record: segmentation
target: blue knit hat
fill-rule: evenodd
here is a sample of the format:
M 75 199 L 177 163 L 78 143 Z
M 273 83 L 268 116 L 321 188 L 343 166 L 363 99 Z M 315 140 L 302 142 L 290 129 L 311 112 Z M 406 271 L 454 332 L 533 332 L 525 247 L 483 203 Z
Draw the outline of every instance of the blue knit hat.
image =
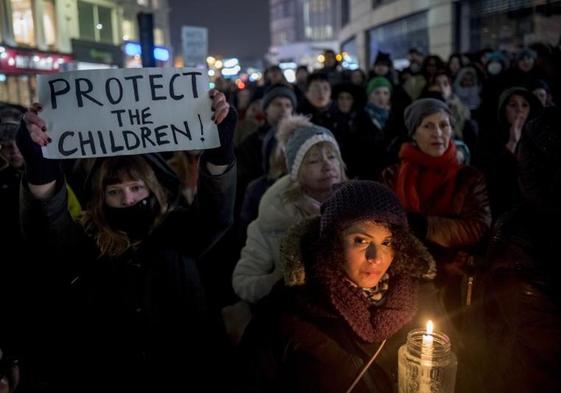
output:
M 298 173 L 304 157 L 311 147 L 322 142 L 327 142 L 333 145 L 337 152 L 340 152 L 338 144 L 332 133 L 328 129 L 315 125 L 307 127 L 296 128 L 287 141 L 285 147 L 285 153 L 288 172 L 292 180 L 297 180 Z

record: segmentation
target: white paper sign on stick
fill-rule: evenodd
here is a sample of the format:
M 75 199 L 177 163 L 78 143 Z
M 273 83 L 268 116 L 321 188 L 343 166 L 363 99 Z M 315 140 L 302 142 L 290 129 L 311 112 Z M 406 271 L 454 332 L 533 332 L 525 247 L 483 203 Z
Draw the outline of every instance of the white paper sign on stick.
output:
M 51 143 L 42 149 L 45 158 L 62 159 L 127 155 L 182 150 L 202 150 L 219 146 L 218 129 L 212 120 L 211 101 L 208 94 L 208 77 L 204 71 L 193 68 L 144 68 L 140 69 L 124 69 L 73 71 L 38 77 L 38 98 L 44 109 L 40 114 L 46 124 Z

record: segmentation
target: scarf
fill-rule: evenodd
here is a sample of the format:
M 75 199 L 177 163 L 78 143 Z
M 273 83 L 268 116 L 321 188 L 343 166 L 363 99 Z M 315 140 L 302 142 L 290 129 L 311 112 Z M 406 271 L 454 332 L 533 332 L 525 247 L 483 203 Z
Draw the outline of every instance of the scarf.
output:
M 411 143 L 404 143 L 399 154 L 401 162 L 397 175 L 394 190 L 402 203 L 407 212 L 440 215 L 445 215 L 450 212 L 456 185 L 456 178 L 459 168 L 456 155 L 456 148 L 454 142 L 450 141 L 449 147 L 441 157 L 433 157 L 426 154 Z
M 368 103 L 365 108 L 366 111 L 374 124 L 381 130 L 384 128 L 389 117 L 389 110 L 378 107 L 371 103 Z
M 390 275 L 386 272 L 375 287 L 369 288 L 361 288 L 363 296 L 370 301 L 372 305 L 378 306 L 384 303 L 386 293 L 389 288 Z M 353 281 L 348 278 L 345 278 L 348 284 L 353 287 L 358 287 Z
M 312 280 L 318 284 L 323 298 L 327 300 L 336 313 L 340 315 L 357 336 L 368 343 L 380 342 L 391 337 L 412 320 L 417 308 L 417 286 L 415 279 L 402 275 L 390 275 L 389 283 L 381 283 L 384 288 L 381 301 L 376 302 L 361 288 L 355 285 L 349 285 L 346 274 L 332 262 L 325 262 L 316 265 Z

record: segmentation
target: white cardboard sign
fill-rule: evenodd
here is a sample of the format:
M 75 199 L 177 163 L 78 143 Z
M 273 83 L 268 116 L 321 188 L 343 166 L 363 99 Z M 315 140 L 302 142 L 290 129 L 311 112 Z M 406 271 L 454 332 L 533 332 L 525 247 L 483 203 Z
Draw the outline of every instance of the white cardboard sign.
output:
M 144 68 L 140 69 L 122 69 L 75 71 L 38 76 L 38 98 L 43 107 L 40 117 L 46 122 L 48 135 L 53 141 L 43 148 L 44 158 L 62 159 L 127 155 L 180 150 L 202 150 L 219 146 L 218 129 L 212 120 L 211 101 L 208 94 L 208 77 L 205 72 L 194 68 Z

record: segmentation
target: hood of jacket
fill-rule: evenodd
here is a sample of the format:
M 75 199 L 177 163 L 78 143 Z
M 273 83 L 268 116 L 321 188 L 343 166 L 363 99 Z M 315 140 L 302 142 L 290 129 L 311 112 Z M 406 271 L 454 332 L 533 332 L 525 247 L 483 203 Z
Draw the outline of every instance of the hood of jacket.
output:
M 285 231 L 296 222 L 308 217 L 319 215 L 320 203 L 303 194 L 296 201 L 289 201 L 286 197 L 287 191 L 293 186 L 293 182 L 287 174 L 278 180 L 266 191 L 261 200 L 259 206 L 258 219 L 263 230 L 270 231 Z

